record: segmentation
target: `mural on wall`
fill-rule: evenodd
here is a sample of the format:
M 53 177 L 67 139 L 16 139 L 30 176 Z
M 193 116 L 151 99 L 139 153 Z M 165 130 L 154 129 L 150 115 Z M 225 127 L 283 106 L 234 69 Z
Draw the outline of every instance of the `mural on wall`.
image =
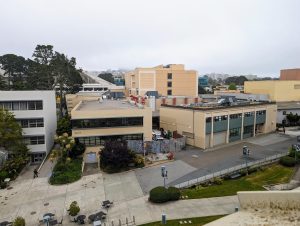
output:
M 180 151 L 184 149 L 186 145 L 186 137 L 181 137 L 183 138 L 173 139 L 173 138 L 169 140 L 165 139 L 166 140 L 150 141 L 146 141 L 143 145 L 143 141 L 139 140 L 128 140 L 127 142 L 128 148 L 137 153 L 143 154 L 144 152 L 149 153 L 165 153 L 177 151 Z

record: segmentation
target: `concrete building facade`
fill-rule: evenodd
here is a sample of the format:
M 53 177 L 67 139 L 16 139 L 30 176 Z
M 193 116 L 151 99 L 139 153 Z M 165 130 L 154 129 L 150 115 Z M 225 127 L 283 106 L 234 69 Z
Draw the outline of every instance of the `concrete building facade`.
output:
M 56 133 L 57 123 L 56 106 L 55 91 L 0 91 L 0 109 L 6 109 L 10 111 L 14 114 L 16 119 L 20 124 L 23 130 L 23 135 L 25 143 L 29 149 L 31 163 L 38 163 L 42 161 L 52 148 L 54 143 L 54 136 Z
M 280 71 L 280 80 L 300 80 L 300 68 L 297 68 L 293 69 L 284 69 Z
M 271 101 L 281 102 L 294 101 L 299 101 L 300 99 L 300 81 L 296 81 L 296 80 L 291 81 L 285 80 L 287 81 L 277 80 L 272 80 L 270 81 L 246 81 L 244 84 L 244 93 L 257 94 L 264 94 L 268 95 Z
M 269 103 L 255 103 L 248 105 L 209 108 L 203 107 L 187 107 L 164 105 L 160 107 L 160 126 L 166 130 L 177 131 L 178 133 L 187 137 L 187 144 L 195 146 L 204 149 L 213 147 L 219 145 L 224 144 L 254 136 L 259 133 L 268 133 L 276 130 L 276 114 L 277 108 L 275 104 Z
M 127 95 L 144 96 L 147 91 L 158 91 L 159 95 L 164 96 L 187 96 L 194 97 L 198 95 L 198 78 L 196 70 L 185 70 L 184 65 L 180 64 L 172 64 L 166 66 L 160 65 L 156 67 L 150 68 L 137 68 L 133 71 L 129 72 L 125 74 L 125 86 Z
M 88 146 L 102 146 L 106 140 L 141 140 L 148 141 L 152 140 L 152 113 L 151 109 L 128 101 L 100 99 L 96 101 L 91 99 L 90 101 L 84 100 L 80 101 L 73 109 L 71 112 L 72 128 L 72 136 Z

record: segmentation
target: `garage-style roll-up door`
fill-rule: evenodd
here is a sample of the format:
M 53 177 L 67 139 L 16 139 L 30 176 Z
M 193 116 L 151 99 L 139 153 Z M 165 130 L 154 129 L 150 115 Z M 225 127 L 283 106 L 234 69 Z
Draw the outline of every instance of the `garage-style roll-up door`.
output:
M 213 139 L 214 141 L 213 142 L 214 146 L 221 145 L 221 144 L 225 144 L 226 142 L 226 138 L 227 132 L 220 132 L 218 133 L 214 133 L 213 135 Z

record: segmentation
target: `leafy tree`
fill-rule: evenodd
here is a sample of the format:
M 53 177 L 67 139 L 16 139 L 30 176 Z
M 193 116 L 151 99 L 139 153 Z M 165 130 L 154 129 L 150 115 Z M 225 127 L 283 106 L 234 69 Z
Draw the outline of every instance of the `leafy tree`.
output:
M 0 77 L 0 90 L 6 90 L 7 86 L 6 81 L 5 83 L 4 78 L 2 78 L 1 74 Z
M 299 121 L 300 117 L 296 112 L 295 116 L 291 111 L 286 117 L 290 123 L 290 124 L 294 125 L 295 124 Z
M 114 84 L 114 79 L 112 74 L 110 73 L 102 73 L 98 75 L 98 77 L 107 81 Z
M 230 85 L 228 84 L 235 83 L 237 85 L 244 85 L 244 82 L 249 80 L 244 76 L 232 76 L 225 79 L 225 84 Z
M 228 88 L 230 90 L 236 90 L 237 89 L 235 83 L 231 83 Z
M 24 57 L 15 55 L 16 54 L 6 54 L 2 56 L 0 56 L 0 60 L 1 68 L 5 71 L 4 75 L 7 75 L 8 79 L 8 89 L 25 89 L 26 65 L 26 61 Z
M 71 121 L 69 116 L 65 116 L 65 117 L 59 119 L 57 124 L 57 128 L 56 132 L 58 136 L 60 136 L 65 133 L 68 133 L 66 134 L 70 135 L 72 134 L 72 130 Z
M 0 110 L 0 147 L 4 148 L 5 150 L 9 151 L 9 153 L 15 156 L 26 156 L 28 150 L 26 146 L 23 142 L 22 133 L 22 129 L 15 119 L 13 114 L 10 112 L 6 110 Z
M 34 75 L 43 81 L 44 81 L 43 86 L 38 88 L 44 89 L 48 89 L 49 90 L 53 89 L 54 78 L 53 77 L 52 69 L 50 66 L 51 60 L 52 60 L 54 56 L 53 47 L 52 45 L 37 45 L 32 55 L 34 57 L 34 61 L 37 64 L 33 64 L 31 65 L 35 68 L 36 74 Z
M 51 67 L 53 68 L 54 80 L 54 86 L 58 86 L 59 88 L 60 106 L 60 113 L 62 118 L 63 116 L 64 92 L 64 90 L 68 90 L 72 93 L 73 92 L 81 86 L 83 82 L 79 72 L 76 68 L 76 59 L 73 57 L 69 59 L 68 60 L 67 56 L 58 52 L 55 52 L 51 62 Z
M 108 171 L 109 172 L 117 172 L 123 169 L 126 169 L 130 163 L 134 163 L 135 156 L 136 156 L 132 151 L 128 149 L 127 144 L 127 142 L 123 141 L 106 141 L 104 147 L 100 153 L 100 167 L 104 170 Z

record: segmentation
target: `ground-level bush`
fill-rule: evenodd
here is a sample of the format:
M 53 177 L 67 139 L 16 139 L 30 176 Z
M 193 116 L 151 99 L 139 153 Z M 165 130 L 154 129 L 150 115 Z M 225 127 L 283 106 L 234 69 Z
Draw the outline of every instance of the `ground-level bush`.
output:
M 283 156 L 285 157 L 281 157 L 280 160 L 280 164 L 284 166 L 291 167 L 295 166 L 296 162 L 294 158 L 289 156 Z
M 13 226 L 25 226 L 25 219 L 22 217 L 17 217 L 13 222 Z
M 170 202 L 171 201 L 175 201 L 180 199 L 180 196 L 181 194 L 179 189 L 175 187 L 169 187 L 167 190 Z
M 54 185 L 71 183 L 76 181 L 80 179 L 81 177 L 82 171 L 82 159 L 80 158 L 78 159 L 71 160 L 64 162 L 63 160 L 59 160 L 55 166 L 53 170 L 52 176 L 50 178 L 49 182 Z
M 180 191 L 178 188 L 172 187 L 167 188 L 160 186 L 159 187 L 153 188 L 150 192 L 149 200 L 152 202 L 157 203 L 163 203 L 169 201 L 174 201 L 179 199 L 180 197 Z

